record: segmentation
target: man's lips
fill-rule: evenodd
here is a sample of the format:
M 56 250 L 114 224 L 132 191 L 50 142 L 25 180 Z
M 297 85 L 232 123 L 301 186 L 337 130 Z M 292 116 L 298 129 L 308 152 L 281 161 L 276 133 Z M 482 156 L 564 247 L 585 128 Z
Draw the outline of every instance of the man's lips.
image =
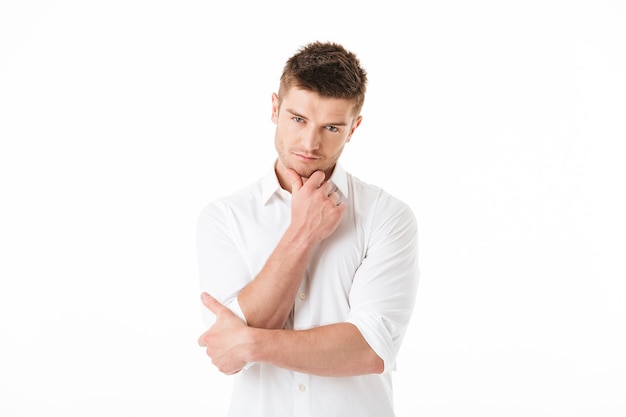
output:
M 311 155 L 303 153 L 297 153 L 297 152 L 293 154 L 300 160 L 307 162 L 312 162 L 317 160 L 321 158 L 320 157 L 315 155 Z

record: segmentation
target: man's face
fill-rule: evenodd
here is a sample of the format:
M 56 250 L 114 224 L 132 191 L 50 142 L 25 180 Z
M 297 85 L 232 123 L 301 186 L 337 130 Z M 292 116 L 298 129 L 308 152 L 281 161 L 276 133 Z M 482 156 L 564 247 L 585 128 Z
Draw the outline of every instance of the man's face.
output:
M 315 93 L 305 90 L 292 88 L 281 99 L 274 93 L 272 97 L 272 121 L 277 125 L 275 135 L 275 144 L 278 154 L 277 172 L 280 182 L 284 183 L 285 176 L 284 171 L 288 168 L 295 170 L 301 177 L 308 178 L 313 172 L 320 170 L 326 172 L 326 178 L 329 177 L 343 150 L 344 146 L 350 139 L 354 131 L 361 122 L 361 116 L 353 116 L 353 103 L 346 99 L 322 97 Z

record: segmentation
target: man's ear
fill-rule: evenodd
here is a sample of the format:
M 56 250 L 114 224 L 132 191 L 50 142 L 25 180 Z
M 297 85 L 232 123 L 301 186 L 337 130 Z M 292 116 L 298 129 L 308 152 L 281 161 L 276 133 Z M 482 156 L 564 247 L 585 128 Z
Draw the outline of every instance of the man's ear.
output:
M 359 115 L 355 121 L 352 126 L 349 134 L 346 140 L 346 143 L 350 141 L 354 132 L 360 124 L 362 120 L 362 116 Z
M 277 124 L 278 122 L 278 115 L 280 104 L 280 100 L 279 96 L 275 93 L 272 93 L 272 108 L 271 119 L 273 123 Z

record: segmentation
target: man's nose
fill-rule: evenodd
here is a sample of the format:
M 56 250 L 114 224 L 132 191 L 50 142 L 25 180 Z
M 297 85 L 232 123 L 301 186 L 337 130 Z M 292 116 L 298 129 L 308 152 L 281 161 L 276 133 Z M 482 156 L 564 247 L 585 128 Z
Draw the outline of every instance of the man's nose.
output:
M 302 132 L 301 141 L 302 146 L 307 150 L 314 150 L 318 149 L 321 141 L 321 134 L 315 126 L 307 126 L 307 128 Z

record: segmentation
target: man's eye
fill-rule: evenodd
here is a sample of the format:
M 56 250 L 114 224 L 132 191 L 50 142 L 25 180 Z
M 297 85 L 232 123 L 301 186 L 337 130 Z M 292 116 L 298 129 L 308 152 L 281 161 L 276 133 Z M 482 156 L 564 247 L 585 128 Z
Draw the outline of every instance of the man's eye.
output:
M 337 127 L 333 126 L 327 126 L 326 129 L 332 132 L 337 132 L 340 130 Z
M 296 117 L 298 116 L 294 117 L 291 119 L 298 123 L 300 123 L 304 122 L 304 119 L 300 117 Z

